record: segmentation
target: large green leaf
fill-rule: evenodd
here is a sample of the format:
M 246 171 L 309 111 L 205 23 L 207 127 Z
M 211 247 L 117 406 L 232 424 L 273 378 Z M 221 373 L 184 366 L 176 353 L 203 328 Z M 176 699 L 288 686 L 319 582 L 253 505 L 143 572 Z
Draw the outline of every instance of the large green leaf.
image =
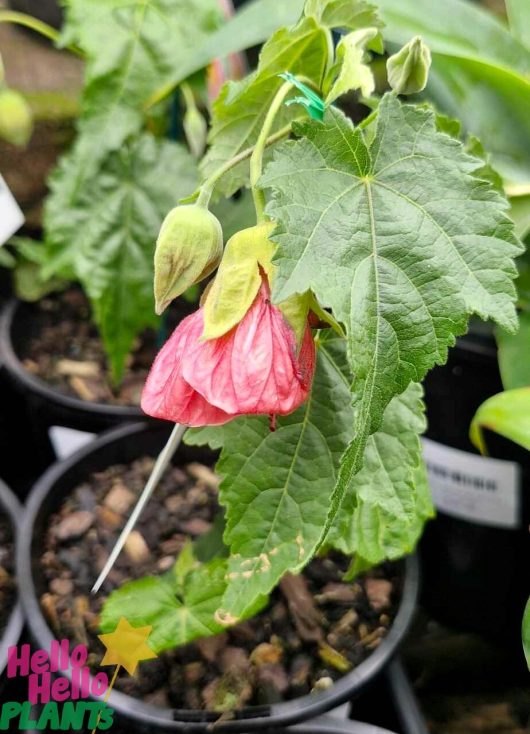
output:
M 77 186 L 80 163 L 84 153 L 76 146 L 62 161 L 50 182 L 52 195 L 48 200 L 45 219 L 48 254 L 45 275 L 55 274 L 80 281 L 92 303 L 95 318 L 109 354 L 115 378 L 119 378 L 125 358 L 138 332 L 155 321 L 152 288 L 154 246 L 159 229 L 165 215 L 181 196 L 193 189 L 197 180 L 196 164 L 190 154 L 180 145 L 169 142 L 158 142 L 147 132 L 133 144 L 124 145 L 120 151 L 108 155 L 97 174 L 85 180 L 82 188 Z
M 123 616 L 135 627 L 149 625 L 153 628 L 149 638 L 149 645 L 156 653 L 184 645 L 196 639 L 216 634 L 224 630 L 224 626 L 218 617 L 217 612 L 227 585 L 227 562 L 225 558 L 214 558 L 205 563 L 198 562 L 192 544 L 184 546 L 172 570 L 159 577 L 150 576 L 126 583 L 108 597 L 102 610 L 100 625 L 103 632 L 113 631 Z M 267 601 L 267 597 L 259 597 L 244 616 L 252 616 L 260 611 Z
M 344 351 L 339 340 L 332 339 L 321 345 L 312 393 L 307 402 L 293 414 L 278 418 L 277 429 L 271 433 L 267 418 L 248 417 L 235 420 L 222 427 L 201 429 L 186 433 L 186 441 L 224 447 L 216 469 L 222 477 L 220 500 L 226 509 L 226 523 L 225 542 L 230 546 L 229 573 L 230 583 L 221 605 L 230 617 L 239 617 L 256 597 L 269 592 L 285 572 L 301 569 L 310 559 L 325 520 L 340 458 L 350 439 L 353 417 L 349 394 L 349 381 L 340 369 L 344 366 Z
M 492 162 L 506 180 L 526 184 L 530 181 L 530 119 L 527 113 L 530 102 L 530 78 L 504 68 L 478 60 L 462 59 L 434 55 L 429 85 L 426 93 L 442 110 L 461 119 L 465 129 L 479 136 L 488 152 L 492 154 Z
M 209 136 L 210 148 L 203 161 L 202 170 L 206 178 L 229 159 L 255 143 L 273 98 L 284 81 L 278 75 L 285 71 L 306 76 L 320 86 L 326 69 L 330 39 L 328 30 L 311 18 L 307 18 L 291 30 L 284 28 L 276 32 L 264 46 L 256 72 L 239 82 L 227 82 L 214 105 L 212 126 Z M 248 181 L 248 161 L 232 169 L 218 184 L 219 191 L 228 196 Z M 284 106 L 274 122 L 277 130 L 301 113 L 297 106 Z
M 63 37 L 64 43 L 75 43 L 83 50 L 87 58 L 85 84 L 82 101 L 82 113 L 78 126 L 81 138 L 78 144 L 78 155 L 83 156 L 85 169 L 92 168 L 111 150 L 117 150 L 130 135 L 138 132 L 144 124 L 144 104 L 161 85 L 174 74 L 174 69 L 184 63 L 190 50 L 218 25 L 220 14 L 217 0 L 90 0 L 67 0 L 67 22 Z
M 335 524 L 326 540 L 343 552 L 363 559 L 365 564 L 375 565 L 386 559 L 393 559 L 413 550 L 421 534 L 425 520 L 434 514 L 423 461 L 419 435 L 425 430 L 426 422 L 423 414 L 422 389 L 417 383 L 412 383 L 404 393 L 393 398 L 386 410 L 379 430 L 368 439 L 362 468 L 355 477 L 354 486 L 347 494 Z
M 240 616 L 259 594 L 267 594 L 286 571 L 298 571 L 311 559 L 327 515 L 341 455 L 353 435 L 353 412 L 350 402 L 351 375 L 343 339 L 328 335 L 320 337 L 318 364 L 312 394 L 305 405 L 290 416 L 279 418 L 277 430 L 271 433 L 266 418 L 242 418 L 220 427 L 195 429 L 186 434 L 186 442 L 223 449 L 217 469 L 223 478 L 219 497 L 226 508 L 227 527 L 224 541 L 230 545 L 229 584 L 221 604 L 229 620 Z M 420 533 L 423 522 L 432 512 L 427 484 L 422 475 L 423 467 L 419 437 L 425 425 L 420 387 L 415 385 L 390 404 L 380 433 L 373 437 L 366 451 L 366 469 L 350 486 L 347 505 L 329 540 L 344 551 L 362 554 L 370 563 L 402 555 L 411 549 Z M 387 521 L 375 527 L 377 513 Z
M 460 143 L 436 130 L 434 114 L 430 110 L 401 104 L 393 95 L 386 95 L 380 104 L 376 135 L 368 148 L 361 133 L 338 110 L 331 110 L 324 124 L 312 122 L 296 127 L 303 140 L 281 144 L 261 183 L 272 190 L 273 198 L 268 210 L 279 226 L 271 238 L 278 243 L 273 299 L 277 302 L 312 288 L 323 307 L 331 307 L 335 316 L 346 325 L 352 370 L 354 374 L 355 438 L 343 458 L 340 478 L 332 500 L 330 523 L 354 475 L 360 469 L 367 437 L 379 427 L 386 405 L 412 381 L 420 381 L 430 368 L 445 361 L 448 347 L 463 330 L 469 313 L 493 319 L 512 332 L 516 326 L 514 277 L 517 273 L 512 258 L 521 251 L 502 197 L 487 183 L 472 176 L 480 162 L 465 153 Z
M 530 387 L 524 387 L 499 393 L 485 401 L 478 409 L 472 421 L 470 429 L 470 439 L 483 454 L 487 454 L 487 448 L 482 431 L 485 428 L 498 434 L 520 445 L 524 448 L 530 450 Z

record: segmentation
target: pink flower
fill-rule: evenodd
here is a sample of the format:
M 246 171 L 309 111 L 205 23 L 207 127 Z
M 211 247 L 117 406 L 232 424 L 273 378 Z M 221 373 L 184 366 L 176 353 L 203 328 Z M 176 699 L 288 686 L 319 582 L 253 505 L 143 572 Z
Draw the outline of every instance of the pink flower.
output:
M 315 367 L 315 348 L 309 325 L 306 328 L 298 355 L 294 332 L 285 320 L 279 308 L 271 304 L 268 284 L 265 278 L 257 295 L 248 311 L 238 325 L 219 338 L 202 340 L 204 321 L 202 308 L 181 322 L 157 356 L 143 390 L 141 406 L 146 413 L 152 416 L 191 426 L 214 425 L 224 423 L 239 415 L 250 414 L 289 414 L 305 401 L 310 390 Z

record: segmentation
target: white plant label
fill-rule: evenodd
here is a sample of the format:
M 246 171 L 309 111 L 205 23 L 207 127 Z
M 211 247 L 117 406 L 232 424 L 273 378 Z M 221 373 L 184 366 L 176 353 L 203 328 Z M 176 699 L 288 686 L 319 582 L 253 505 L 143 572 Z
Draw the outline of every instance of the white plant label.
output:
M 24 216 L 2 176 L 0 174 L 0 247 L 21 227 L 24 222 Z
M 96 434 L 62 426 L 52 426 L 49 430 L 49 436 L 54 450 L 58 459 L 65 459 L 76 451 L 89 443 L 96 438 Z
M 520 468 L 517 463 L 476 455 L 443 445 L 424 437 L 423 442 L 425 459 L 434 503 L 438 510 L 453 517 L 489 526 L 503 528 L 515 528 L 520 526 Z

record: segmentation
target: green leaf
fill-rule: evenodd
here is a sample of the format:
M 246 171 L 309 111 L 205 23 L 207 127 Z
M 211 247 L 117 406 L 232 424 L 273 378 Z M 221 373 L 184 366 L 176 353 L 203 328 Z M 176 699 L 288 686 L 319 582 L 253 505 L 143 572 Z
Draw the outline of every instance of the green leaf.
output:
M 144 104 L 159 87 L 174 74 L 174 69 L 183 64 L 190 50 L 218 25 L 220 13 L 216 0 L 90 0 L 67 0 L 67 22 L 63 37 L 64 44 L 74 43 L 83 50 L 87 58 L 81 117 L 78 126 L 80 137 L 77 154 L 82 157 L 86 168 L 81 174 L 93 169 L 109 151 L 118 150 L 128 137 L 139 132 L 144 126 Z
M 323 524 L 335 482 L 341 454 L 353 436 L 353 412 L 349 402 L 351 375 L 346 355 L 345 340 L 329 334 L 319 336 L 318 362 L 313 391 L 308 403 L 291 416 L 279 418 L 277 431 L 271 433 L 266 418 L 242 418 L 220 427 L 208 427 L 187 431 L 185 443 L 223 449 L 217 470 L 223 478 L 219 497 L 227 510 L 225 541 L 230 544 L 229 583 L 221 604 L 229 619 L 239 616 L 258 594 L 267 594 L 286 571 L 297 572 L 310 561 Z M 366 449 L 365 466 L 350 487 L 346 506 L 327 540 L 347 553 L 354 552 L 372 564 L 387 558 L 395 558 L 411 550 L 420 534 L 425 519 L 432 516 L 432 506 L 421 455 L 419 436 L 425 426 L 420 386 L 412 384 L 404 394 L 394 399 L 386 410 L 381 430 L 371 438 Z
M 378 16 L 377 7 L 362 0 L 307 0 L 304 10 L 306 16 L 312 15 L 324 24 L 331 28 L 345 28 L 351 30 L 372 26 L 381 27 L 382 23 Z
M 530 387 L 524 387 L 499 393 L 485 401 L 478 409 L 472 421 L 470 429 L 470 438 L 473 443 L 483 454 L 487 454 L 487 449 L 482 432 L 483 427 L 497 433 L 529 450 L 530 450 Z
M 218 608 L 226 586 L 226 561 L 221 559 L 202 566 L 187 574 L 180 586 L 167 575 L 162 577 L 147 577 L 127 583 L 109 596 L 103 608 L 100 625 L 103 632 L 112 631 L 124 615 L 132 626 L 152 625 L 153 629 L 150 635 L 149 644 L 156 653 L 185 644 L 197 638 L 208 636 L 221 632 L 224 628 L 220 623 L 215 621 L 215 613 Z
M 11 269 L 15 267 L 16 261 L 12 254 L 4 247 L 0 245 L 0 267 Z
M 510 216 L 515 224 L 515 230 L 517 234 L 521 239 L 525 239 L 530 232 L 530 193 L 519 196 L 512 196 L 510 199 Z
M 279 77 L 282 72 L 289 71 L 294 74 L 303 74 L 320 86 L 325 72 L 328 59 L 330 38 L 328 30 L 316 23 L 314 19 L 308 18 L 291 30 L 284 28 L 276 32 L 263 48 L 256 73 L 238 82 L 229 82 L 225 84 L 220 95 L 214 104 L 212 125 L 209 136 L 210 149 L 203 160 L 202 167 L 203 176 L 207 177 L 229 159 L 255 143 L 273 98 L 283 82 Z M 238 165 L 222 178 L 217 187 L 219 192 L 228 196 L 247 183 L 249 167 L 248 161 Z M 284 106 L 276 119 L 273 132 L 300 114 L 299 110 Z
M 398 4 L 393 0 L 378 0 L 378 6 L 385 24 L 385 38 L 394 43 L 402 45 L 410 40 L 413 35 L 421 35 L 431 51 L 447 58 L 478 60 L 518 71 L 523 75 L 530 72 L 530 50 L 517 42 L 498 18 L 478 5 L 462 0 L 444 0 L 443 4 L 435 0 L 400 0 Z
M 189 51 L 185 60 L 180 66 L 174 68 L 171 80 L 160 89 L 167 93 L 189 76 L 208 65 L 215 58 L 223 58 L 235 53 L 261 44 L 280 28 L 295 24 L 301 15 L 304 5 L 303 0 L 290 0 L 286 3 L 275 0 L 255 0 L 244 5 L 233 18 Z M 351 30 L 367 26 L 382 25 L 373 6 L 351 0 L 340 0 L 339 2 L 319 3 L 323 8 L 327 7 L 322 21 L 330 28 L 342 27 Z
M 494 166 L 509 180 L 528 183 L 530 174 L 530 119 L 528 112 L 530 93 L 530 50 L 517 41 L 494 15 L 487 12 L 477 4 L 460 0 L 448 0 L 443 3 L 433 0 L 380 0 L 379 5 L 386 25 L 385 36 L 388 41 L 401 44 L 409 40 L 412 35 L 421 34 L 433 53 L 433 64 L 426 93 L 443 111 L 462 120 L 464 128 L 478 136 L 492 155 Z
M 522 626 L 522 631 L 523 647 L 528 667 L 530 668 L 530 598 L 527 603 L 525 608 Z
M 158 142 L 147 132 L 134 143 L 125 145 L 120 151 L 109 155 L 101 165 L 101 170 L 78 186 L 81 154 L 77 146 L 64 158 L 50 180 L 52 195 L 48 200 L 45 215 L 47 258 L 44 276 L 55 275 L 80 281 L 91 302 L 95 318 L 108 353 L 115 379 L 119 379 L 125 359 L 137 334 L 145 327 L 156 323 L 152 290 L 154 248 L 159 229 L 165 215 L 182 195 L 196 186 L 197 170 L 193 158 L 182 146 L 169 142 Z
M 530 5 L 527 0 L 506 0 L 506 6 L 509 22 L 511 32 L 513 36 L 530 49 Z
M 354 383 L 355 438 L 342 460 L 341 473 L 330 511 L 330 523 L 354 474 L 360 469 L 366 440 L 379 426 L 386 406 L 395 395 L 403 391 L 411 381 L 419 382 L 430 368 L 445 361 L 448 347 L 463 330 L 469 313 L 492 319 L 511 331 L 516 327 L 514 276 L 517 272 L 511 259 L 521 251 L 510 221 L 505 215 L 506 203 L 488 184 L 472 176 L 479 162 L 464 152 L 461 144 L 436 130 L 433 112 L 400 103 L 393 95 L 386 95 L 380 104 L 376 135 L 368 149 L 361 133 L 337 110 L 331 110 L 324 124 L 312 123 L 296 126 L 305 139 L 280 145 L 261 182 L 274 192 L 268 211 L 279 226 L 272 238 L 278 245 L 273 300 L 278 303 L 291 295 L 312 289 L 323 307 L 331 307 L 336 318 L 346 325 Z
M 500 329 L 496 329 L 496 337 L 498 348 L 499 365 L 504 389 L 509 390 L 522 387 L 530 387 L 530 312 L 524 310 L 519 313 L 519 329 L 514 335 Z
M 54 277 L 48 278 L 43 277 L 42 269 L 46 256 L 46 251 L 43 243 L 28 237 L 15 236 L 11 239 L 9 244 L 13 247 L 16 253 L 16 258 L 13 262 L 15 268 L 13 277 L 14 287 L 17 297 L 28 302 L 36 302 L 49 293 L 65 287 L 66 283 L 59 278 Z
M 363 97 L 370 97 L 375 87 L 375 81 L 369 65 L 365 64 L 366 47 L 378 37 L 379 32 L 376 27 L 364 28 L 350 33 L 342 38 L 337 47 L 336 54 L 336 64 L 332 72 L 336 77 L 332 83 L 326 98 L 326 104 L 330 104 L 340 96 L 350 91 L 360 89 Z
M 332 544 L 342 552 L 361 558 L 372 567 L 386 559 L 400 558 L 404 553 L 412 552 L 421 534 L 425 520 L 433 516 L 433 509 L 422 456 L 422 450 L 419 436 L 425 429 L 424 407 L 421 398 L 423 389 L 416 383 L 412 383 L 404 393 L 393 398 L 386 410 L 379 430 L 368 439 L 362 468 L 356 476 L 347 494 L 334 526 L 326 539 L 326 544 Z
M 351 437 L 353 414 L 349 397 L 349 381 L 341 369 L 347 369 L 343 340 L 329 338 L 320 345 L 313 391 L 306 404 L 289 416 L 278 417 L 276 430 L 271 432 L 266 417 L 247 417 L 238 419 L 218 428 L 206 428 L 186 432 L 186 443 L 205 443 L 224 448 L 216 469 L 221 476 L 220 501 L 225 506 L 227 524 L 224 541 L 230 546 L 229 573 L 230 583 L 222 601 L 222 608 L 227 619 L 239 618 L 255 598 L 270 591 L 286 571 L 296 572 L 310 560 L 327 514 L 329 502 L 335 483 L 340 457 Z

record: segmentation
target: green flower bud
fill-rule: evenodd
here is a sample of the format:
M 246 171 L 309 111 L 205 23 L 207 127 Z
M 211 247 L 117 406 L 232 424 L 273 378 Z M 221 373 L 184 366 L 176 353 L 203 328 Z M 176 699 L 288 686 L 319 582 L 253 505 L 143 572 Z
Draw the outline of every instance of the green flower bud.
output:
M 6 88 L 0 89 L 0 137 L 12 144 L 22 147 L 26 146 L 32 134 L 32 116 L 30 108 L 22 95 L 16 91 Z
M 161 314 L 173 299 L 185 292 L 190 286 L 203 280 L 217 267 L 222 257 L 223 245 L 222 228 L 217 218 L 205 208 L 199 205 L 177 206 L 169 212 L 162 225 L 157 241 L 154 260 L 155 272 L 154 282 L 155 308 L 157 314 Z
M 207 124 L 205 118 L 195 106 L 186 109 L 183 121 L 183 126 L 187 142 L 193 155 L 197 158 L 201 157 L 206 146 L 207 134 Z
M 390 86 L 399 94 L 407 95 L 420 92 L 426 87 L 431 61 L 431 54 L 429 49 L 424 43 L 421 36 L 417 36 L 387 60 L 387 73 Z

